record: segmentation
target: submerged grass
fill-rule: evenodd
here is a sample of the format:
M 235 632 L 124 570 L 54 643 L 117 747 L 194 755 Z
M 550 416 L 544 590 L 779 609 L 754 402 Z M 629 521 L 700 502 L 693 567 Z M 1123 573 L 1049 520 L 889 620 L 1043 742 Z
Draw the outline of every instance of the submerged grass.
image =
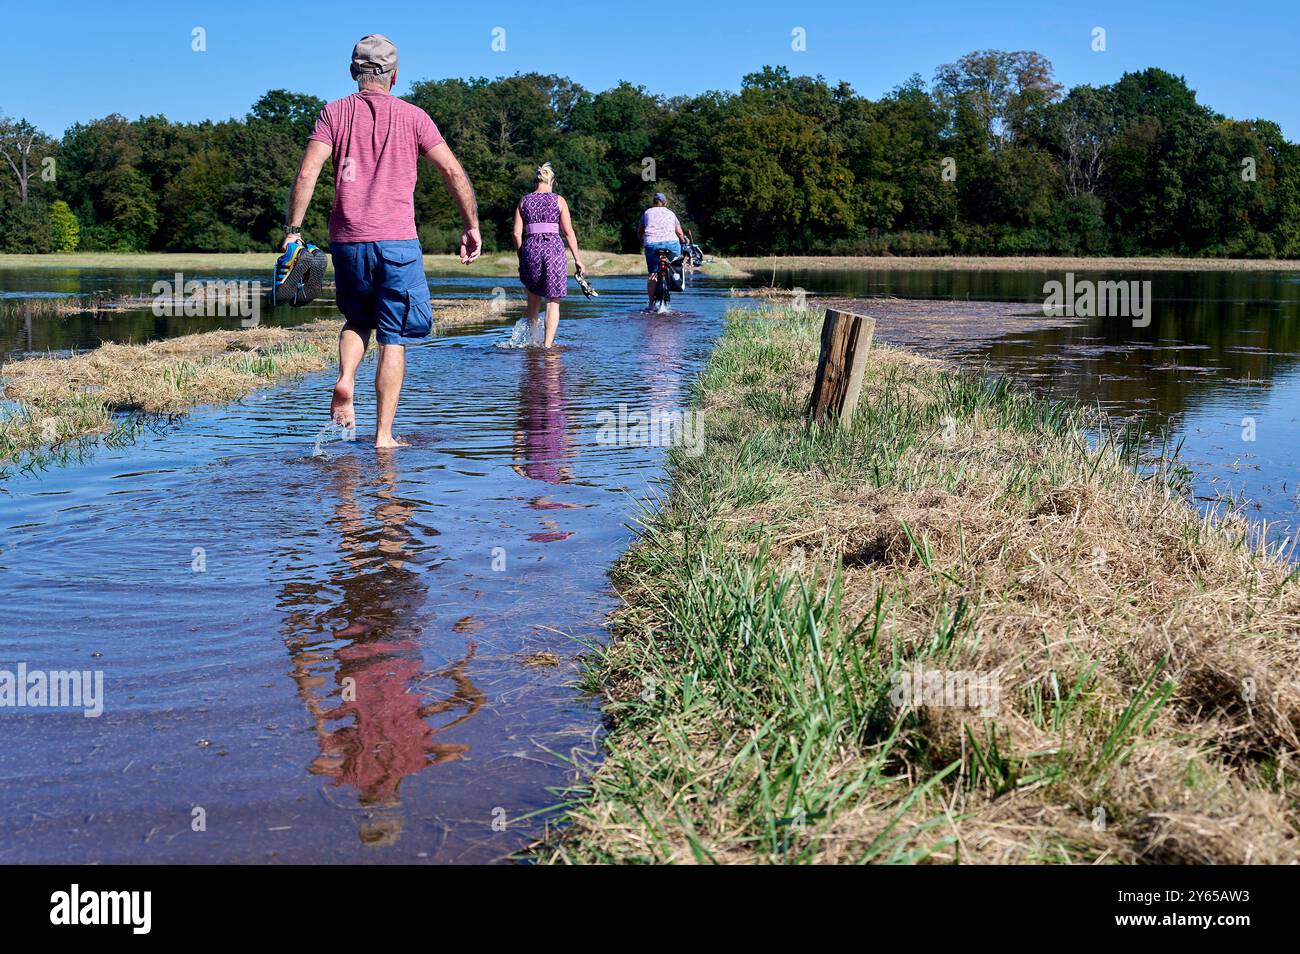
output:
M 296 328 L 259 328 L 202 333 L 138 345 L 106 344 L 90 352 L 69 357 L 33 357 L 6 364 L 3 369 L 4 397 L 9 410 L 0 410 L 0 465 L 22 464 L 26 458 L 46 459 L 65 444 L 95 434 L 111 434 L 133 415 L 176 415 L 198 405 L 230 401 L 282 377 L 325 368 L 332 359 L 341 322 L 322 321 Z
M 66 452 L 95 434 L 118 440 L 138 428 L 140 416 L 179 415 L 196 406 L 228 402 L 284 378 L 323 369 L 335 361 L 341 320 L 323 320 L 292 328 L 267 327 L 209 332 L 156 341 L 141 345 L 108 343 L 90 352 L 69 357 L 30 357 L 2 365 L 0 374 L 0 478 L 11 470 L 61 460 Z M 436 300 L 437 329 L 498 320 L 522 302 L 487 299 Z
M 703 456 L 674 455 L 671 494 L 643 516 L 640 540 L 614 571 L 625 604 L 613 620 L 615 636 L 586 678 L 605 698 L 610 729 L 605 755 L 536 857 L 548 862 L 1277 862 L 1298 860 L 1295 760 L 1300 722 L 1300 595 L 1291 565 L 1251 546 L 1250 527 L 1232 517 L 1203 518 L 1169 484 L 1170 468 L 1139 471 L 1136 441 L 1075 408 L 887 347 L 873 350 L 861 407 L 848 429 L 808 429 L 803 417 L 816 360 L 819 320 L 803 312 L 734 312 L 697 389 L 707 429 Z

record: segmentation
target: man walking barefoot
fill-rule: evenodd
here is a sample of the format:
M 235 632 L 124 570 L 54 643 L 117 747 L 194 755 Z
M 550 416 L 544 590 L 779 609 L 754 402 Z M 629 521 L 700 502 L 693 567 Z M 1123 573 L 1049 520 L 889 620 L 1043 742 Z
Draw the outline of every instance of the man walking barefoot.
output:
M 337 304 L 346 321 L 339 340 L 339 373 L 331 404 L 331 417 L 345 427 L 355 427 L 355 375 L 374 330 L 380 355 L 375 380 L 377 406 L 376 448 L 391 448 L 405 445 L 391 433 L 405 370 L 404 339 L 420 339 L 430 335 L 432 319 L 430 296 L 414 219 L 413 194 L 421 155 L 439 169 L 462 216 L 463 226 L 459 252 L 463 265 L 475 261 L 482 247 L 472 184 L 426 112 L 392 95 L 397 75 L 397 50 L 382 34 L 362 37 L 352 52 L 351 72 L 359 91 L 322 108 L 298 169 L 289 198 L 284 246 L 301 241 L 301 224 L 325 160 L 334 155 L 335 197 L 329 225 L 330 250 L 334 266 Z

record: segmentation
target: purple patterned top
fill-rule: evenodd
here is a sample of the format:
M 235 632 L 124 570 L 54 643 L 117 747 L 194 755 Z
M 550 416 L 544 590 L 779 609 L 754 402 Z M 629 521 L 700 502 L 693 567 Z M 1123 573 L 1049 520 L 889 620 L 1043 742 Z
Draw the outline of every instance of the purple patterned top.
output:
M 550 192 L 532 192 L 522 197 L 519 204 L 520 215 L 524 226 L 524 236 L 519 252 L 519 273 L 521 282 L 530 293 L 550 299 L 557 299 L 567 296 L 567 262 L 564 241 L 559 232 L 560 213 L 559 196 Z M 548 226 L 553 230 L 544 232 L 534 228 L 540 225 Z
M 560 218 L 558 199 L 557 194 L 546 192 L 533 192 L 524 196 L 520 202 L 521 215 L 524 225 L 543 223 L 559 224 Z

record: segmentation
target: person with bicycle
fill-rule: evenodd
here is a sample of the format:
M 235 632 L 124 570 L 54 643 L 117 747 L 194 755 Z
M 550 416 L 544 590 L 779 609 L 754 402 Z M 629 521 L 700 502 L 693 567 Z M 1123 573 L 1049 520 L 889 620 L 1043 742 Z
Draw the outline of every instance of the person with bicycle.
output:
M 667 208 L 667 199 L 664 193 L 656 192 L 653 198 L 653 204 L 643 212 L 638 228 L 638 236 L 642 243 L 649 275 L 647 283 L 648 310 L 654 310 L 660 267 L 660 251 L 666 252 L 670 261 L 681 254 L 682 244 L 686 238 L 677 216 Z
M 677 261 L 680 269 L 681 258 L 674 259 L 671 252 L 666 248 L 659 248 L 654 253 L 657 257 L 656 272 L 649 277 L 651 301 L 647 311 L 668 311 L 672 291 L 678 287 L 678 282 L 674 281 L 673 262 Z M 683 285 L 685 278 L 684 271 L 677 271 L 676 276 Z

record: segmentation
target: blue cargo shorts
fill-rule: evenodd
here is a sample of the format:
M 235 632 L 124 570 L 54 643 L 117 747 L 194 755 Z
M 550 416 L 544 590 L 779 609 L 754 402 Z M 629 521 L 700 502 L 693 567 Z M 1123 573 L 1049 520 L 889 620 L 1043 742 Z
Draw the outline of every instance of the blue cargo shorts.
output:
M 421 248 L 418 239 L 368 242 L 330 243 L 335 275 L 336 302 L 348 325 L 359 330 L 375 330 L 378 343 L 387 345 L 404 343 L 403 339 L 427 338 L 431 332 L 432 314 L 429 287 L 424 272 Z
M 679 241 L 675 239 L 670 241 L 664 241 L 644 244 L 644 252 L 649 275 L 656 274 L 659 267 L 658 252 L 662 249 L 668 251 L 670 260 L 681 254 L 681 246 Z

